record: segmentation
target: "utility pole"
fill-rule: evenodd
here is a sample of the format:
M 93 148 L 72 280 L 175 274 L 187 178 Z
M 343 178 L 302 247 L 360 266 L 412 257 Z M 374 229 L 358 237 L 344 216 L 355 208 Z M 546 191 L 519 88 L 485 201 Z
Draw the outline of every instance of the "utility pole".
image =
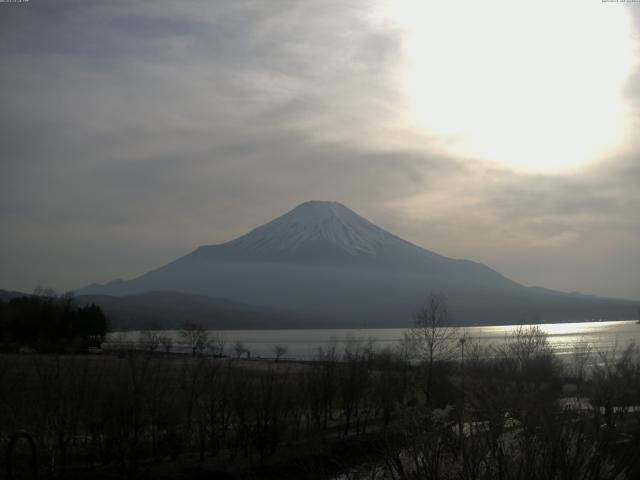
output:
M 459 431 L 460 449 L 462 456 L 462 460 L 465 472 L 467 472 L 467 454 L 465 446 L 465 433 L 464 429 L 465 425 L 465 416 L 464 412 L 465 408 L 465 382 L 464 359 L 464 349 L 466 341 L 465 335 L 459 339 L 461 350 L 461 402 L 459 416 Z M 471 429 L 471 423 L 470 425 L 469 433 L 470 437 L 474 433 Z
M 464 349 L 466 341 L 466 337 L 461 337 L 459 341 L 461 346 L 461 379 L 462 401 L 462 409 L 464 412 L 465 394 L 465 376 L 464 353 Z

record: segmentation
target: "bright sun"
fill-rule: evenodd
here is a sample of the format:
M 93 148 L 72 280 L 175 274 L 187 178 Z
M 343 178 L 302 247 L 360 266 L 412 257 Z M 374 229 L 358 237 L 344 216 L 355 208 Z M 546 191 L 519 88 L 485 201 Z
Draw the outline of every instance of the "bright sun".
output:
M 518 170 L 545 172 L 567 171 L 614 153 L 622 146 L 629 132 L 623 89 L 634 67 L 634 40 L 629 15 L 622 5 L 595 0 L 473 1 L 391 0 L 384 9 L 384 18 L 391 21 L 403 34 L 404 65 L 400 79 L 405 91 L 412 124 L 433 138 L 441 140 L 443 148 L 454 154 L 498 162 Z

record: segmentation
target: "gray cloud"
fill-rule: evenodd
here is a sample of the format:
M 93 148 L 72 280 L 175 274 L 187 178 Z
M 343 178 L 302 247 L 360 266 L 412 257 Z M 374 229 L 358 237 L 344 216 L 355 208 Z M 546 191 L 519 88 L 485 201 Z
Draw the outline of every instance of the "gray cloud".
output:
M 368 1 L 296 2 L 115 1 L 99 2 L 60 0 L 16 5 L 0 4 L 0 55 L 4 69 L 0 81 L 0 142 L 1 147 L 0 216 L 4 229 L 0 241 L 0 288 L 30 289 L 39 282 L 63 289 L 142 273 L 202 245 L 226 241 L 310 198 L 339 200 L 401 236 L 440 253 L 483 261 L 524 283 L 611 295 L 640 297 L 638 242 L 640 165 L 635 154 L 605 160 L 581 172 L 562 175 L 532 175 L 445 155 L 436 142 L 397 127 L 397 105 L 402 97 L 393 76 L 401 55 L 401 39 L 392 27 L 375 23 L 367 16 Z M 629 102 L 636 102 L 640 93 L 629 87 Z

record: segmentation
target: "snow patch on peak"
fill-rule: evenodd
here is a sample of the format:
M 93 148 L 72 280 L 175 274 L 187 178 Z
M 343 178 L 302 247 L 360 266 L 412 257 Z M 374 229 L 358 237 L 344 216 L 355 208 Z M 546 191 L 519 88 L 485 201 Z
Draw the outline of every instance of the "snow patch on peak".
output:
M 374 255 L 379 251 L 380 247 L 404 241 L 373 224 L 338 202 L 324 201 L 309 201 L 299 205 L 291 211 L 231 242 L 227 245 L 244 250 L 278 252 L 295 251 L 313 245 L 329 245 L 340 249 L 351 255 L 369 254 Z

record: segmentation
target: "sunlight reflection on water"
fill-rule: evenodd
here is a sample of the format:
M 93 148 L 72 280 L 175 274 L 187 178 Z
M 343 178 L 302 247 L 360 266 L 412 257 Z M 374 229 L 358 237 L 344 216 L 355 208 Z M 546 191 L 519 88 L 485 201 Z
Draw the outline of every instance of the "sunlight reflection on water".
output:
M 347 338 L 357 338 L 363 340 L 374 339 L 376 349 L 392 348 L 399 344 L 407 329 L 390 328 L 386 329 L 330 329 L 284 330 L 227 330 L 218 332 L 225 340 L 225 355 L 232 355 L 233 343 L 240 340 L 250 352 L 252 357 L 270 358 L 274 356 L 273 349 L 275 345 L 283 345 L 287 351 L 283 358 L 310 360 L 315 357 L 320 347 L 325 347 L 334 341 L 337 353 L 342 354 Z M 593 352 L 606 351 L 616 348 L 620 350 L 633 341 L 640 343 L 640 326 L 634 321 L 609 321 L 603 322 L 560 323 L 539 325 L 541 329 L 548 334 L 548 341 L 555 352 L 560 356 L 571 355 L 574 351 L 574 346 L 581 341 L 588 342 L 593 348 Z M 504 343 L 508 336 L 518 329 L 519 325 L 483 326 L 460 327 L 459 336 L 466 334 L 484 346 L 491 345 L 498 346 Z M 117 343 L 136 343 L 141 332 L 131 332 L 115 332 L 109 335 L 106 347 L 112 347 Z M 187 351 L 181 340 L 179 330 L 165 331 L 174 341 L 173 351 Z

